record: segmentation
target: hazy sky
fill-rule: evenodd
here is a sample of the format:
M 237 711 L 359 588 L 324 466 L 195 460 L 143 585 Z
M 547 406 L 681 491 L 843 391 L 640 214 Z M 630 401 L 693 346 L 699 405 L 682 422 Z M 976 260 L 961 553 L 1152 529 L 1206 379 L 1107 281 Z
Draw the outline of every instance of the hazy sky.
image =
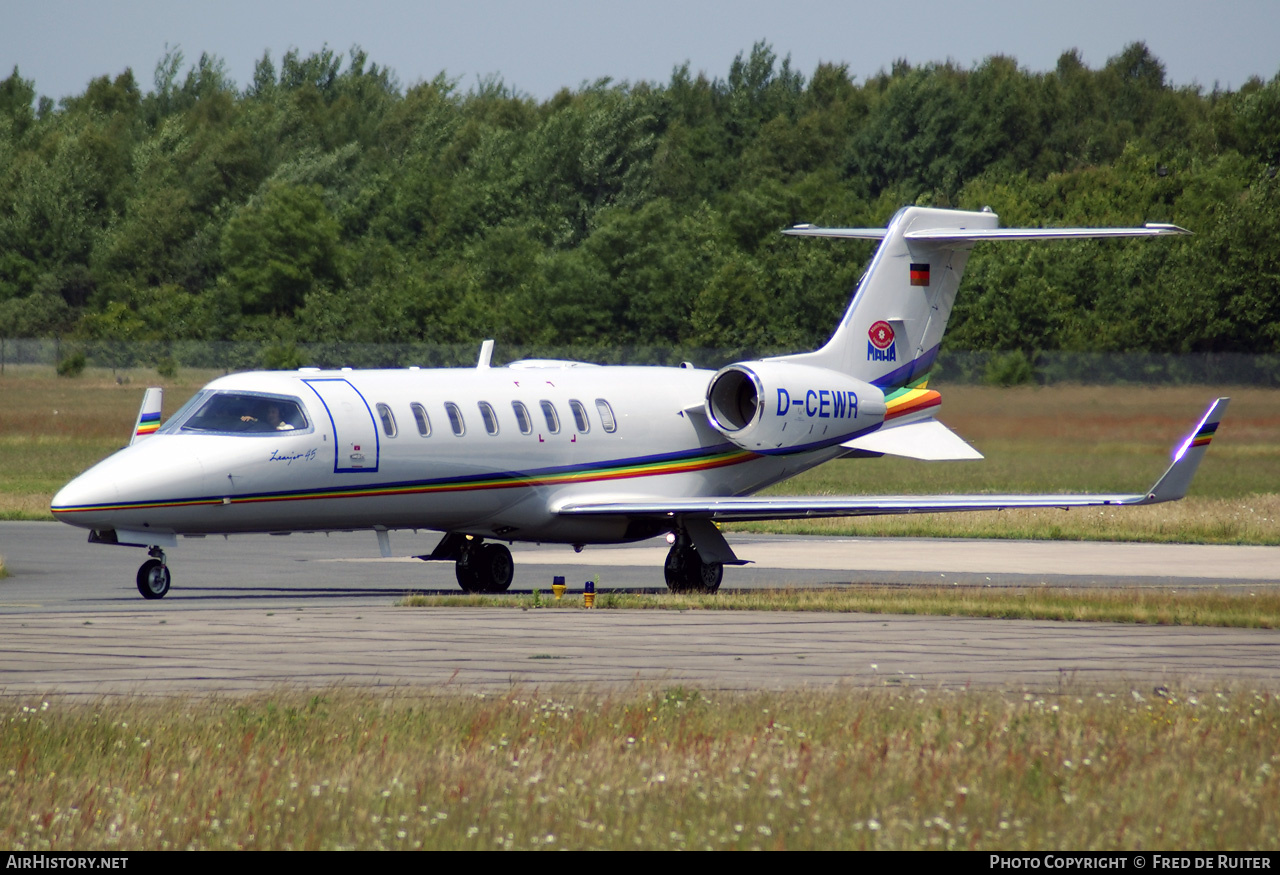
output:
M 214 3 L 160 0 L 6 0 L 0 22 L 0 78 L 17 66 L 23 78 L 34 79 L 38 93 L 56 98 L 82 92 L 90 78 L 130 68 L 147 91 L 166 45 L 180 47 L 190 64 L 204 51 L 221 56 L 239 87 L 250 81 L 254 62 L 268 49 L 276 62 L 289 47 L 309 54 L 325 45 L 344 53 L 355 43 L 363 47 L 373 62 L 392 68 L 405 87 L 445 71 L 468 90 L 481 75 L 498 74 L 514 89 L 541 99 L 596 79 L 667 81 L 673 67 L 688 60 L 693 71 L 724 78 L 734 56 L 763 39 L 807 76 L 820 60 L 845 63 L 860 81 L 904 57 L 913 63 L 951 59 L 965 66 L 993 54 L 1011 55 L 1032 71 L 1051 69 L 1062 51 L 1078 47 L 1087 65 L 1097 68 L 1131 41 L 1143 40 L 1164 64 L 1172 84 L 1236 89 L 1252 74 L 1269 80 L 1280 71 L 1280 0 L 1232 0 L 1217 5 L 1203 0 L 905 0 L 805 0 L 791 4 L 774 0 L 530 0 L 473 0 L 469 2 L 224 0 Z

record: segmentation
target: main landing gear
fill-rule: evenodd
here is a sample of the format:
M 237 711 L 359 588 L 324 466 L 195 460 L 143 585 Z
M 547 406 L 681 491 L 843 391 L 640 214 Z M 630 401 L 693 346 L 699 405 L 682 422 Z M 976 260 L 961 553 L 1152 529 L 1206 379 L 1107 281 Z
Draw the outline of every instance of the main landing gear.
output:
M 671 592 L 680 593 L 703 593 L 710 594 L 718 591 L 723 577 L 723 564 L 716 562 L 704 562 L 687 534 L 683 532 L 677 533 L 677 538 L 666 559 L 664 569 L 666 584 Z
M 148 551 L 151 558 L 142 564 L 137 574 L 137 588 L 144 599 L 153 600 L 162 598 L 169 592 L 171 581 L 170 573 L 165 560 L 165 554 L 159 547 L 151 546 Z
M 455 566 L 457 581 L 465 593 L 500 593 L 508 590 L 514 577 L 514 564 L 510 551 L 503 544 L 469 541 L 463 547 Z

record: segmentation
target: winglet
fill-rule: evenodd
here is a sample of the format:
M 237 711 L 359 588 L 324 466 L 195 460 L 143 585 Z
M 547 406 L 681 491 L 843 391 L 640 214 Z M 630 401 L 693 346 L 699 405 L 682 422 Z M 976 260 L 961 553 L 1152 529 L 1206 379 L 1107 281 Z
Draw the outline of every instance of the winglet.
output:
M 1174 453 L 1173 462 L 1164 474 L 1149 491 L 1147 497 L 1137 504 L 1151 504 L 1182 499 L 1185 494 L 1228 406 L 1230 398 L 1222 397 L 1215 400 L 1195 429 L 1181 444 Z
M 149 387 L 145 392 L 139 411 L 130 445 L 134 444 L 150 436 L 160 427 L 163 393 L 163 389 L 158 387 Z

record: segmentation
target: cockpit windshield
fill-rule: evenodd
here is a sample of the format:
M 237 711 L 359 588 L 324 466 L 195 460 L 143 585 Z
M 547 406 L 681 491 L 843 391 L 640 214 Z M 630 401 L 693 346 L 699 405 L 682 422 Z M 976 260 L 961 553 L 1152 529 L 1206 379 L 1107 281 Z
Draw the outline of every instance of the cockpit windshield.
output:
M 294 398 L 247 393 L 223 392 L 206 392 L 196 396 L 178 414 L 194 410 L 183 419 L 176 415 L 162 428 L 162 432 L 237 433 L 265 433 L 277 434 L 281 432 L 302 431 L 310 428 L 301 404 Z

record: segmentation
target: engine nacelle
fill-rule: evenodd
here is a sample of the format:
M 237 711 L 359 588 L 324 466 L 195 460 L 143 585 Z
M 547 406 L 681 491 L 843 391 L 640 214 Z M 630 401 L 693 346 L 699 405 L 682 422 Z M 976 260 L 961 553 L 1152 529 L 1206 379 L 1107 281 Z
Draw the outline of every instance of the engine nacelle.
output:
M 710 424 L 738 446 L 759 454 L 788 454 L 837 445 L 882 423 L 886 409 L 883 393 L 875 386 L 841 373 L 817 367 L 781 362 L 762 361 L 732 364 L 718 371 L 708 385 L 705 408 Z

